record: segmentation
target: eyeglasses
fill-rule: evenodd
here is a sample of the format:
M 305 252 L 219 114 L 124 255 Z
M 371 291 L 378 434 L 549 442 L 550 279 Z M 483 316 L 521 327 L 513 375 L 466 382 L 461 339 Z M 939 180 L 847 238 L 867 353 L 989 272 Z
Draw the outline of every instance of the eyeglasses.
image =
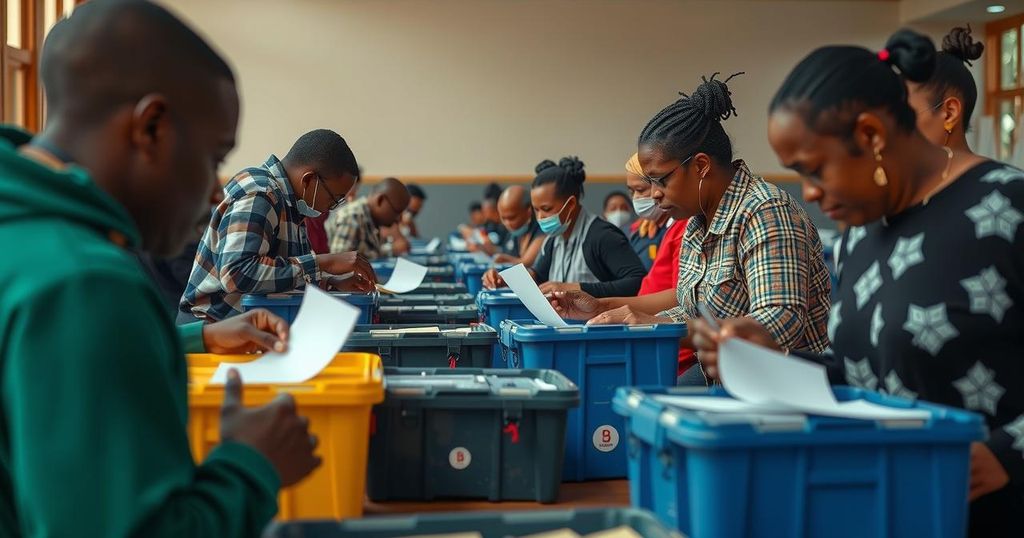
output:
M 659 177 L 654 178 L 646 176 L 642 176 L 642 180 L 646 183 L 659 188 L 666 189 L 666 180 L 680 168 L 693 158 L 694 155 L 691 156 L 682 161 L 669 172 Z
M 340 197 L 336 197 L 331 191 L 324 180 L 318 175 L 317 180 L 323 187 L 324 185 L 325 190 L 333 201 L 331 205 L 329 206 L 327 211 L 330 212 L 343 205 L 347 202 L 347 198 L 344 196 Z

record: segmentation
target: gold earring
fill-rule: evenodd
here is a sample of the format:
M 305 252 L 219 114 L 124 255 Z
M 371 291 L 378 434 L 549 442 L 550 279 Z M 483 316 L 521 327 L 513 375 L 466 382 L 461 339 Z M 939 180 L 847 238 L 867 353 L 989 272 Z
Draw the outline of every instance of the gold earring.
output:
M 950 137 L 952 133 L 952 129 L 953 125 L 949 123 L 944 124 L 944 129 L 946 133 L 946 135 L 944 145 L 948 147 L 948 142 Z
M 882 165 L 882 159 L 880 149 L 875 149 L 874 154 L 877 166 L 874 172 L 874 181 L 879 187 L 883 187 L 887 185 L 888 181 L 886 173 Z

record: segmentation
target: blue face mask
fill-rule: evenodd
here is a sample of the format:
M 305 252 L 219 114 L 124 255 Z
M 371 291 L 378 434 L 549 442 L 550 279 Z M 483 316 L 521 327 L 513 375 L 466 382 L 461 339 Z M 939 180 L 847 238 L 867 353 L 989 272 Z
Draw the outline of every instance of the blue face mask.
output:
M 296 201 L 296 208 L 301 216 L 314 219 L 321 217 L 322 212 L 316 210 L 309 206 L 304 200 L 305 188 L 304 188 L 302 197 Z M 313 199 L 313 203 L 315 204 L 316 197 L 318 190 L 319 182 L 318 180 L 314 188 Z
M 550 236 L 556 236 L 564 232 L 568 225 L 568 223 L 563 223 L 560 218 L 561 214 L 567 206 L 569 200 L 566 200 L 559 212 L 553 215 L 539 219 L 538 222 L 540 229 L 546 234 Z
M 510 229 L 506 228 L 508 231 L 511 238 L 519 238 L 523 236 L 528 230 L 530 226 L 530 222 L 528 222 L 518 228 L 514 229 Z

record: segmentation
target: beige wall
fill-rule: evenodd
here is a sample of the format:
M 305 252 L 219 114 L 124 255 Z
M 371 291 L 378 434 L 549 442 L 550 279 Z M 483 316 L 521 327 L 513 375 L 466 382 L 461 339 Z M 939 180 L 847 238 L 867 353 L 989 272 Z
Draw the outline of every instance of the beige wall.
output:
M 240 146 L 226 165 L 224 173 L 261 161 L 270 151 L 284 153 L 296 136 L 311 128 L 330 127 L 346 136 L 369 174 L 426 175 L 528 174 L 539 159 L 571 153 L 581 156 L 592 174 L 619 173 L 644 123 L 681 90 L 691 92 L 703 73 L 747 71 L 731 84 L 739 116 L 725 122 L 739 153 L 759 172 L 779 172 L 778 164 L 765 141 L 766 107 L 787 71 L 812 48 L 825 43 L 855 43 L 878 49 L 900 22 L 898 3 L 861 1 L 678 0 L 173 0 L 170 5 L 198 27 L 230 58 L 240 78 L 244 104 Z

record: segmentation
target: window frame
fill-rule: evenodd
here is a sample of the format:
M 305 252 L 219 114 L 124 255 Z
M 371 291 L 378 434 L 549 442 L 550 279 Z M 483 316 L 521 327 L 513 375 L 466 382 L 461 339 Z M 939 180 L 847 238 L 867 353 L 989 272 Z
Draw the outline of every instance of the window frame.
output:
M 24 78 L 20 90 L 24 99 L 20 104 L 25 112 L 24 122 L 18 125 L 31 132 L 38 132 L 45 123 L 45 101 L 39 75 L 39 57 L 46 34 L 49 30 L 46 26 L 46 8 L 47 0 L 0 0 L 0 12 L 6 15 L 8 6 L 11 2 L 18 2 L 20 6 L 22 47 L 14 47 L 7 44 L 7 31 L 6 24 L 0 24 L 0 123 L 5 123 L 9 111 L 5 110 L 10 85 L 13 81 L 15 70 L 23 70 Z M 56 20 L 63 18 L 68 7 L 74 8 L 86 0 L 48 0 L 54 2 Z
M 1024 112 L 1024 49 L 1024 14 L 1021 14 L 990 22 L 985 25 L 985 115 L 993 118 L 994 137 L 996 153 L 993 157 L 1006 160 L 1011 156 L 1002 154 L 1002 135 L 1000 104 L 1011 100 L 1014 115 L 1018 122 Z M 1012 89 L 1002 89 L 1002 57 L 1003 53 L 1002 40 L 1003 33 L 1014 29 L 1017 33 L 1016 55 L 1017 63 L 1017 81 Z M 1014 146 L 1019 136 L 1024 136 L 1015 127 L 1011 135 L 1010 148 Z

